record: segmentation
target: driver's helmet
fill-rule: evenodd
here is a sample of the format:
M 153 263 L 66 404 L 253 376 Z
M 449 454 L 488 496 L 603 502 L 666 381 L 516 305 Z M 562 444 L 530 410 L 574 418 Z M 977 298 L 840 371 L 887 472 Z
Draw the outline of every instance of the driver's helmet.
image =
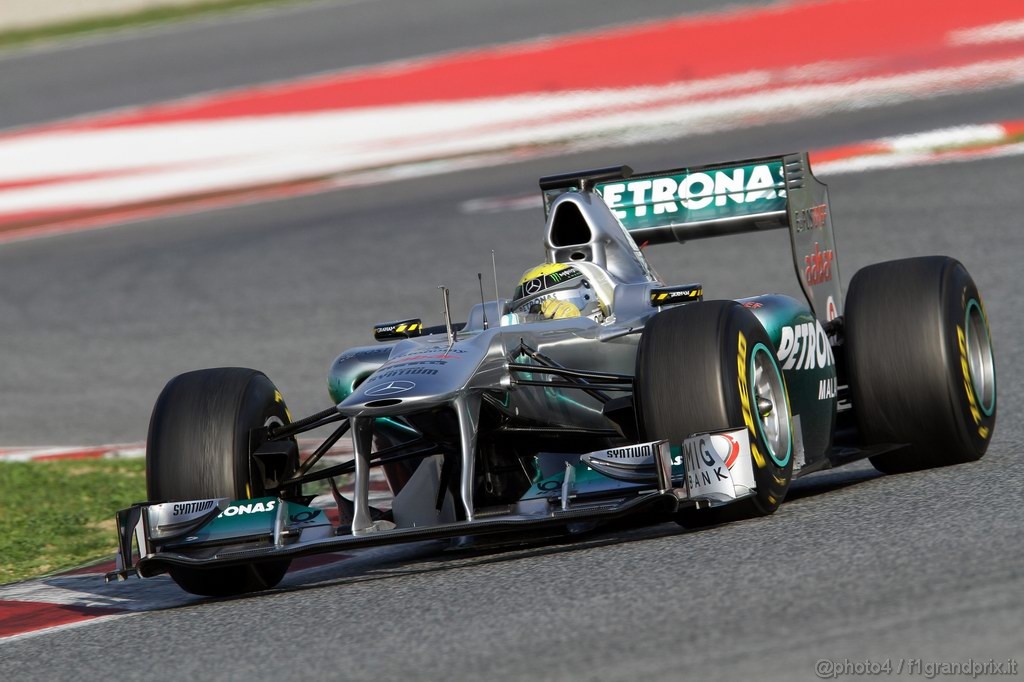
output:
M 579 269 L 570 264 L 546 263 L 525 271 L 515 291 L 509 310 L 523 320 L 558 319 L 583 316 L 599 321 L 605 316 L 601 303 L 591 284 Z

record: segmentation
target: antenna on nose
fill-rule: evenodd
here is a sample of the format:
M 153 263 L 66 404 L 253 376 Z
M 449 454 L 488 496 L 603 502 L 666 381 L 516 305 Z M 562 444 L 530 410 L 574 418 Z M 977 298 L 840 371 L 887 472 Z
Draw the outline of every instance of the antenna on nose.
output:
M 451 319 L 449 297 L 449 289 L 442 285 L 437 287 L 442 291 L 443 311 L 449 347 L 450 348 L 454 345 L 457 339 L 452 323 Z
M 492 260 L 492 268 L 493 272 L 495 289 L 496 306 L 500 300 L 500 296 L 498 284 L 498 279 L 497 275 L 496 264 L 495 252 L 492 248 L 491 252 Z M 499 316 L 505 312 L 499 308 Z
M 478 273 L 478 282 L 480 291 L 481 299 L 482 310 L 483 320 L 483 329 L 486 330 L 489 328 L 486 311 L 486 303 L 483 290 L 482 283 L 482 273 Z

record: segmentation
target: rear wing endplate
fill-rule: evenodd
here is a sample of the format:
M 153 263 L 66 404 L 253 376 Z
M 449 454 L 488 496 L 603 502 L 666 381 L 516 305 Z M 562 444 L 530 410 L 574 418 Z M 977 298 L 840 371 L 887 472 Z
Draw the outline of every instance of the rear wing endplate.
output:
M 554 197 L 569 191 L 594 192 L 600 196 L 615 218 L 638 245 L 644 246 L 788 227 L 797 277 L 808 302 L 818 319 L 824 324 L 842 314 L 842 295 L 827 186 L 813 176 L 807 154 L 801 153 L 633 175 L 628 165 L 542 178 L 541 185 L 546 215 Z

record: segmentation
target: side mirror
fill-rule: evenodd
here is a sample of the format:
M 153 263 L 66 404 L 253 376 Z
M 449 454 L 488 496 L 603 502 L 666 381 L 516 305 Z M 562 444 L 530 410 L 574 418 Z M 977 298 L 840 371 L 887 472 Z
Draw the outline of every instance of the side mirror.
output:
M 378 324 L 374 326 L 374 338 L 378 341 L 382 341 L 419 336 L 422 334 L 423 327 L 421 319 L 414 318 L 406 320 Z
M 659 288 L 652 288 L 650 292 L 650 305 L 654 307 L 659 307 L 703 300 L 703 288 L 702 284 L 696 283 L 687 285 Z

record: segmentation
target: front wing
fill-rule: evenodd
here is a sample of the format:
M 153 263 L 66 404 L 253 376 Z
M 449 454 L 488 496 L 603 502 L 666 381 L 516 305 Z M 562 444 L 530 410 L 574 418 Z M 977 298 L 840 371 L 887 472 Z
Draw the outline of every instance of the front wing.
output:
M 678 446 L 658 441 L 588 453 L 556 475 L 536 482 L 519 503 L 503 513 L 478 513 L 473 520 L 403 528 L 380 522 L 371 529 L 353 534 L 349 526 L 334 527 L 322 510 L 273 497 L 245 500 L 215 499 L 159 503 L 139 503 L 117 513 L 118 543 L 116 570 L 106 575 L 107 581 L 125 579 L 133 573 L 147 579 L 176 567 L 207 568 L 271 561 L 365 547 L 469 536 L 512 534 L 523 536 L 576 523 L 609 521 L 636 514 L 672 513 L 682 506 L 727 504 L 754 493 L 746 428 L 710 434 L 697 434 Z

